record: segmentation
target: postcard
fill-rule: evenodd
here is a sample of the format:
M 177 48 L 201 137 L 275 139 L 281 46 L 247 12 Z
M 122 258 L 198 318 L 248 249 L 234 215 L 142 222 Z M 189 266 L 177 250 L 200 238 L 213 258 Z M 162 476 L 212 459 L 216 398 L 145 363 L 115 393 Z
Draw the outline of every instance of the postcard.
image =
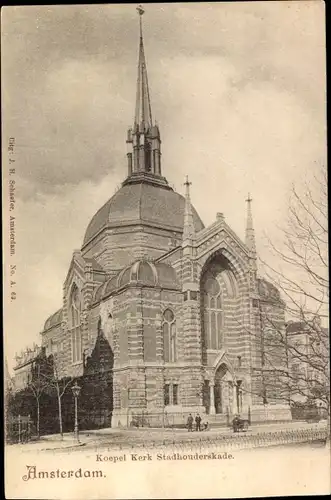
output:
M 78 499 L 239 498 L 330 494 L 330 409 L 326 106 L 325 7 L 322 1 L 241 2 L 10 6 L 2 9 L 2 126 L 5 419 L 5 485 L 7 499 Z

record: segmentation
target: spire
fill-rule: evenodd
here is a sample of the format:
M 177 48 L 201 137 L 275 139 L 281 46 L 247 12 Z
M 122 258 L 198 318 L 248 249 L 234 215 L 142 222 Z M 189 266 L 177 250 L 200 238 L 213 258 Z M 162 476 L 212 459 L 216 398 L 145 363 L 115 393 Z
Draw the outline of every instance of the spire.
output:
M 147 73 L 142 30 L 142 16 L 144 13 L 142 6 L 138 6 L 140 37 L 139 46 L 138 69 L 136 101 L 134 122 L 133 127 L 128 128 L 127 140 L 128 176 L 123 185 L 130 183 L 147 182 L 167 188 L 171 189 L 161 172 L 161 140 L 158 126 L 152 122 L 152 116 Z
M 190 197 L 190 186 L 192 183 L 188 181 L 188 176 L 186 176 L 186 182 L 183 184 L 186 186 L 185 203 L 184 219 L 183 236 L 183 242 L 186 240 L 192 239 L 194 237 L 195 233 L 194 225 L 193 220 L 192 209 Z
M 146 131 L 152 126 L 152 117 L 150 100 L 148 82 L 146 63 L 144 49 L 142 27 L 142 16 L 145 12 L 142 6 L 138 6 L 137 11 L 139 15 L 140 31 L 139 53 L 138 64 L 137 90 L 136 97 L 135 121 L 134 122 L 135 128 L 138 126 L 141 132 Z
M 255 255 L 256 253 L 255 237 L 253 225 L 253 221 L 251 205 L 252 199 L 250 196 L 250 193 L 248 193 L 248 198 L 246 199 L 247 205 L 247 217 L 246 230 L 245 241 L 246 245 L 252 253 L 253 254 Z

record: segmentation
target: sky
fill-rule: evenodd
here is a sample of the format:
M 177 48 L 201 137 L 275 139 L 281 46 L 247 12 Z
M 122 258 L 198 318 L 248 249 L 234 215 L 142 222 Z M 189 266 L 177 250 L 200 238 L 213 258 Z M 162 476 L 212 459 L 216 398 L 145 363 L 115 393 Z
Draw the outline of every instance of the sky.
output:
M 245 227 L 247 193 L 251 192 L 258 253 L 264 261 L 269 258 L 268 238 L 281 245 L 279 228 L 287 216 L 290 191 L 293 183 L 299 188 L 305 181 L 309 182 L 321 165 L 326 164 L 326 114 L 324 4 L 320 1 L 294 2 L 261 2 L 148 4 L 142 21 L 153 117 L 160 126 L 162 144 L 162 170 L 169 182 L 178 192 L 183 193 L 185 176 L 191 178 L 191 200 L 206 226 L 215 221 L 217 212 L 223 212 L 227 223 L 243 240 Z M 16 265 L 15 288 L 18 298 L 10 303 L 8 288 L 5 300 L 5 350 L 10 368 L 15 352 L 34 342 L 40 343 L 40 332 L 47 317 L 61 307 L 63 285 L 74 250 L 81 247 L 85 231 L 92 216 L 114 193 L 126 176 L 126 131 L 133 123 L 135 99 L 139 32 L 136 5 L 92 5 L 8 7 L 2 10 L 2 78 L 4 211 L 8 210 L 8 139 L 15 136 L 15 210 L 16 256 L 8 257 L 8 232 L 9 214 L 4 215 L 5 277 L 11 263 Z

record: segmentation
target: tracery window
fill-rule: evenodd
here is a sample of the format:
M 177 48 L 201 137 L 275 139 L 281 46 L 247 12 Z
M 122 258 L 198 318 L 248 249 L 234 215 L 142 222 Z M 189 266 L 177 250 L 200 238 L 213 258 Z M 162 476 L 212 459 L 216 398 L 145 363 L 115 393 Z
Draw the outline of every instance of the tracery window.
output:
M 204 330 L 206 345 L 207 348 L 216 350 L 221 348 L 223 341 L 223 310 L 222 293 L 221 288 L 217 280 L 213 277 L 208 277 L 203 286 L 203 299 L 204 321 Z
M 176 345 L 176 325 L 174 313 L 168 308 L 163 315 L 163 337 L 164 359 L 165 362 L 175 362 L 177 358 Z
M 69 311 L 69 321 L 71 333 L 72 357 L 72 362 L 75 363 L 82 361 L 82 348 L 81 325 L 81 303 L 80 296 L 78 288 L 74 284 L 71 294 L 70 298 Z

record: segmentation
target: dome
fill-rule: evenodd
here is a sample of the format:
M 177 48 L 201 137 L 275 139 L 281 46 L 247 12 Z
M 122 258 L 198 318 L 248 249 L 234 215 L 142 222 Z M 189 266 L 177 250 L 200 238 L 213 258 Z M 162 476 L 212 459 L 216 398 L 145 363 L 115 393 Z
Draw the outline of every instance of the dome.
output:
M 44 330 L 47 330 L 61 323 L 62 322 L 63 314 L 63 309 L 60 309 L 49 317 L 46 321 L 44 325 Z
M 176 289 L 180 289 L 180 285 L 175 270 L 170 265 L 163 263 L 156 263 L 140 260 L 121 270 L 119 273 L 97 288 L 94 294 L 94 302 L 98 302 L 104 297 L 106 297 L 118 289 L 130 284 L 136 284 L 142 286 L 153 286 Z
M 183 232 L 185 198 L 168 187 L 163 187 L 152 185 L 154 184 L 144 183 L 135 183 L 122 186 L 120 190 L 115 193 L 113 197 L 108 200 L 93 217 L 87 228 L 84 239 L 83 247 L 89 242 L 101 231 L 107 227 L 115 227 L 130 224 L 150 224 L 157 227 L 161 227 L 176 232 Z M 204 228 L 204 226 L 199 216 L 192 206 L 194 226 L 197 232 Z

